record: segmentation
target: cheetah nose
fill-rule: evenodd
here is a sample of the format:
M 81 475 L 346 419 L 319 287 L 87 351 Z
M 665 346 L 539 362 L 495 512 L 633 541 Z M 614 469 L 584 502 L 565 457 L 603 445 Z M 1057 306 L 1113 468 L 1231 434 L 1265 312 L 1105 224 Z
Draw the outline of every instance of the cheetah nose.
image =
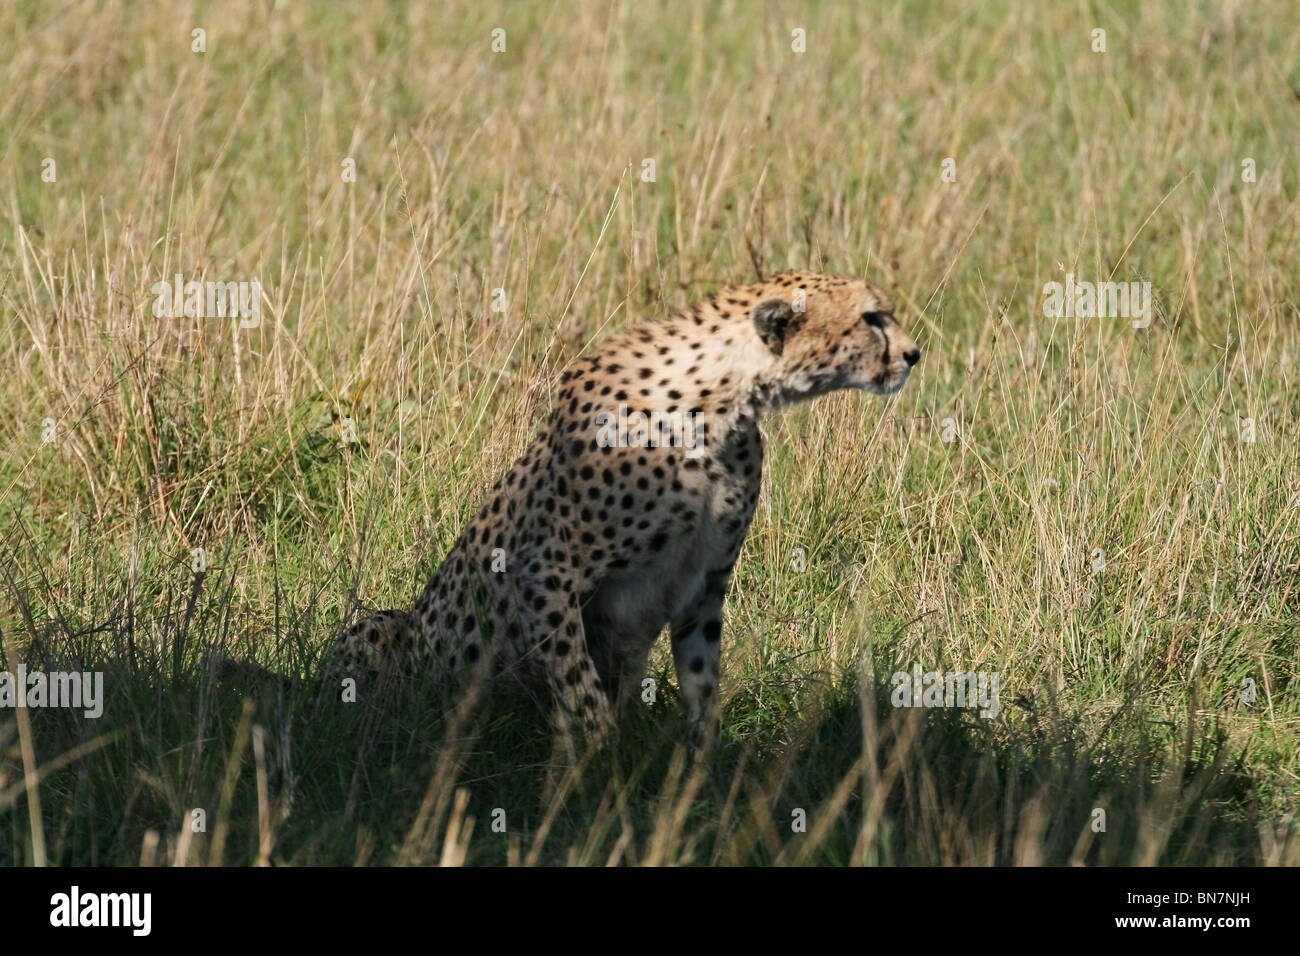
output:
M 916 365 L 919 361 L 921 356 L 921 352 L 919 348 L 913 347 L 902 354 L 909 367 Z

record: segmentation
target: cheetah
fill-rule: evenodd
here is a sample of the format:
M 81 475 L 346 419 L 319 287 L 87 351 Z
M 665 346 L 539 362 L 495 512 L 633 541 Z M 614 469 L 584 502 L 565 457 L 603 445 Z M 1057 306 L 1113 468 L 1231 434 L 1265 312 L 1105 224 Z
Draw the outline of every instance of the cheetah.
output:
M 508 672 L 553 695 L 556 722 L 600 737 L 612 726 L 618 709 L 637 700 L 653 644 L 667 625 L 681 698 L 693 729 L 716 720 L 724 598 L 759 495 L 763 450 L 758 421 L 769 410 L 850 387 L 885 396 L 901 390 L 922 352 L 894 319 L 894 306 L 882 291 L 859 279 L 795 271 L 721 291 L 664 321 L 633 328 L 570 364 L 544 430 L 492 490 L 409 611 L 387 610 L 362 620 L 343 633 L 332 652 L 337 672 L 362 680 L 389 667 L 408 672 L 428 664 L 438 675 L 488 677 Z

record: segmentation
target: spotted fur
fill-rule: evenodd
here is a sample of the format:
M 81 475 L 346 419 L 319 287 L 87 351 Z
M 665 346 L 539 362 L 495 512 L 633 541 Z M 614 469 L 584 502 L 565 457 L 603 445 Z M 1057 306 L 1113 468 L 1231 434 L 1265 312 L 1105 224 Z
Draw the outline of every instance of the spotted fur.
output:
M 344 633 L 334 652 L 336 673 L 355 676 L 362 690 L 381 671 L 413 672 L 428 663 L 436 674 L 511 675 L 553 693 L 561 726 L 577 723 L 598 735 L 611 726 L 616 705 L 636 699 L 653 643 L 667 626 L 681 692 L 689 717 L 698 727 L 711 721 L 716 712 L 724 597 L 758 498 L 764 449 L 757 422 L 768 410 L 846 387 L 887 395 L 901 389 L 921 352 L 893 318 L 894 306 L 880 290 L 858 279 L 789 271 L 755 284 L 725 289 L 666 321 L 632 329 L 570 364 L 545 428 L 514 466 L 500 479 L 409 612 L 388 611 L 366 618 Z M 602 441 L 600 413 L 617 414 L 621 404 L 629 411 L 691 414 L 703 427 L 703 444 L 651 447 L 635 432 L 623 446 Z

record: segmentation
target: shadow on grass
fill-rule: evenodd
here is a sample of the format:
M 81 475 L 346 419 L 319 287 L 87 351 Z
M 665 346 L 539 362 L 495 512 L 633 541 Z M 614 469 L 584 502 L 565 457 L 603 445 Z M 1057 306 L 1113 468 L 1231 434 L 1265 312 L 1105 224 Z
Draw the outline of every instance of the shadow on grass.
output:
M 655 864 L 1251 864 L 1297 862 L 1297 840 L 1263 820 L 1255 782 L 1216 724 L 1188 715 L 1176 728 L 1129 707 L 1091 724 L 1063 713 L 1054 700 L 1003 708 L 1003 720 L 982 720 L 975 711 L 893 708 L 884 674 L 738 688 L 725 705 L 721 743 L 709 757 L 691 760 L 680 745 L 687 731 L 672 692 L 628 716 L 610 747 L 574 759 L 555 749 L 542 705 L 517 699 L 460 705 L 411 693 L 397 701 L 342 703 L 339 689 L 274 673 L 311 674 L 330 627 L 309 611 L 286 623 L 264 666 L 225 670 L 211 665 L 213 650 L 234 654 L 229 589 L 201 587 L 150 626 L 118 613 L 101 622 L 75 623 L 35 606 L 9 574 L 19 627 L 5 636 L 11 657 L 31 671 L 100 670 L 106 675 L 103 718 L 89 721 L 73 709 L 30 709 L 29 758 L 39 774 L 35 808 L 25 786 L 23 736 L 14 711 L 0 711 L 0 863 L 32 863 L 39 827 L 46 861 L 63 865 L 200 864 L 650 863 Z

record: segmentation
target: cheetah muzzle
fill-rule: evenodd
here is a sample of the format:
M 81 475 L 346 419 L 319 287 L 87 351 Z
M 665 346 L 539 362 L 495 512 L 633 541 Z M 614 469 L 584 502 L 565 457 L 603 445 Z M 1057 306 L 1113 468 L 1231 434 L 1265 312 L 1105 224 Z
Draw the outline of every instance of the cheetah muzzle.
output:
M 611 726 L 616 707 L 637 701 L 652 645 L 667 625 L 681 696 L 693 726 L 715 725 L 724 597 L 757 502 L 764 451 L 757 422 L 765 411 L 847 387 L 889 396 L 903 387 L 921 352 L 893 318 L 893 305 L 881 291 L 858 279 L 789 271 L 755 284 L 728 288 L 666 321 L 631 329 L 570 364 L 545 428 L 489 495 L 409 612 L 387 610 L 356 623 L 335 645 L 328 674 L 355 677 L 360 695 L 378 689 L 377 676 L 393 672 L 484 677 L 507 674 L 554 695 L 556 720 L 566 731 L 575 724 L 598 737 Z

